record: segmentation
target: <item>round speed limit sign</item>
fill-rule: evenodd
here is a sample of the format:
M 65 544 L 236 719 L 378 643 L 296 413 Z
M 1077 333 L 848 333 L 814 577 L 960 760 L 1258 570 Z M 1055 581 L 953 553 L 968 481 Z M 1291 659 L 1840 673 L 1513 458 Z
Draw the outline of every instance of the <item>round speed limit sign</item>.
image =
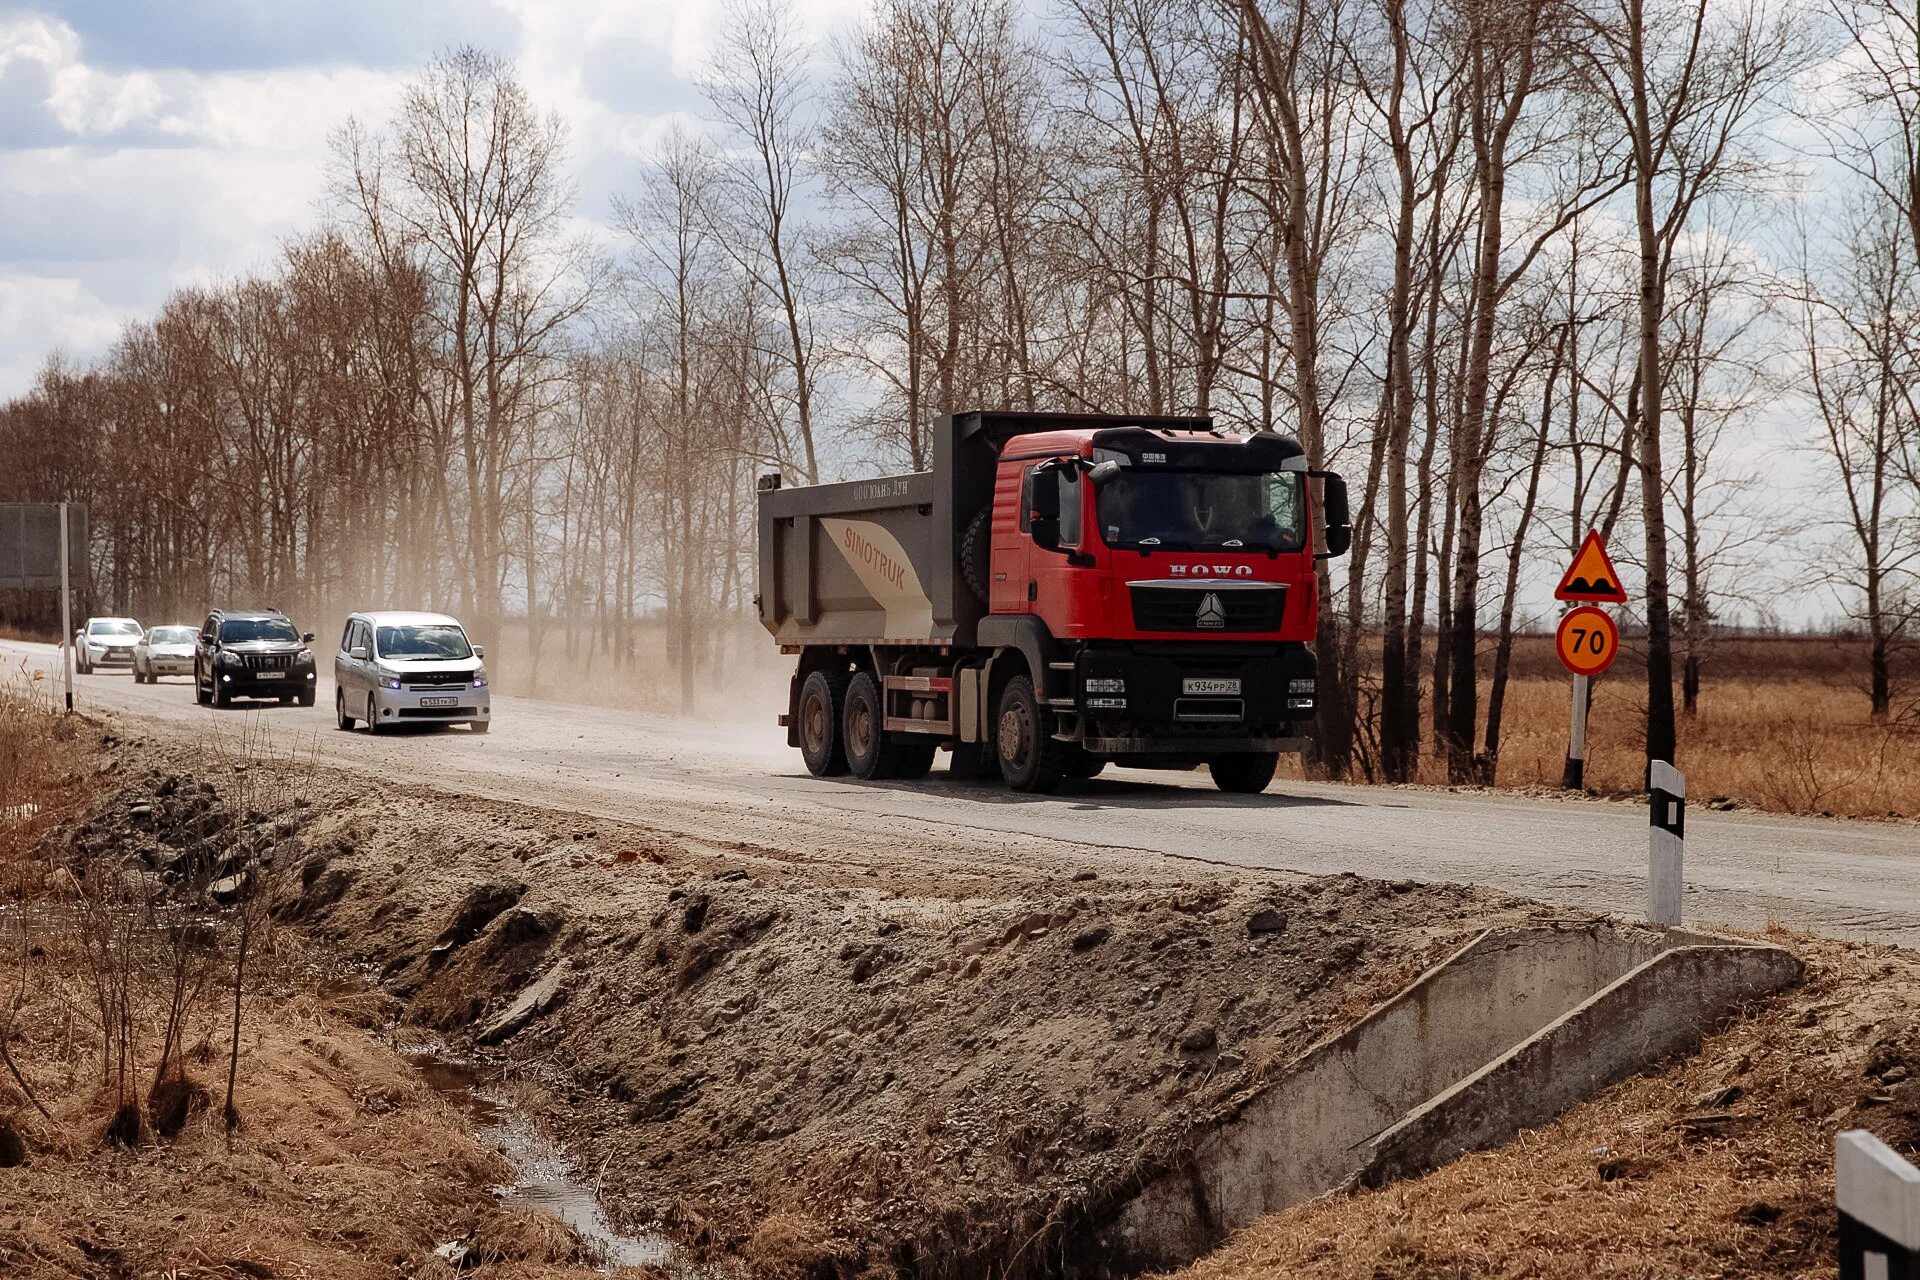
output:
M 1619 648 L 1618 628 L 1609 614 L 1598 608 L 1585 606 L 1570 611 L 1561 619 L 1556 635 L 1556 649 L 1561 662 L 1573 675 L 1591 677 L 1603 673 L 1613 663 Z

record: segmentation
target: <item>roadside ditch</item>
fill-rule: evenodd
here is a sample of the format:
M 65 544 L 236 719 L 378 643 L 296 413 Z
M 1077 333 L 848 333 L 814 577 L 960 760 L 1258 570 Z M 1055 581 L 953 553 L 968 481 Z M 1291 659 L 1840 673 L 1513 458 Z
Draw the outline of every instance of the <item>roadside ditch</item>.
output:
M 225 813 L 218 783 L 152 746 L 118 754 L 116 784 L 87 820 L 60 833 L 66 851 L 137 856 L 163 877 L 186 852 L 230 829 L 267 824 L 282 833 L 285 860 L 270 877 L 236 862 L 237 892 L 271 892 L 271 914 L 365 976 L 391 1011 L 395 1042 L 442 1046 L 423 1072 L 521 1172 L 504 1184 L 507 1204 L 552 1211 L 608 1260 L 678 1274 L 1052 1278 L 1128 1271 L 1100 1234 L 1141 1190 L 1181 1176 L 1206 1138 L 1330 1033 L 1342 1030 L 1487 929 L 1583 928 L 1594 918 L 1467 887 L 1333 877 L 1116 873 L 1109 862 L 1009 863 L 963 875 L 901 843 L 883 879 L 865 868 L 887 831 L 848 831 L 849 861 L 800 861 L 780 849 L 696 846 L 646 829 L 317 772 L 296 808 Z

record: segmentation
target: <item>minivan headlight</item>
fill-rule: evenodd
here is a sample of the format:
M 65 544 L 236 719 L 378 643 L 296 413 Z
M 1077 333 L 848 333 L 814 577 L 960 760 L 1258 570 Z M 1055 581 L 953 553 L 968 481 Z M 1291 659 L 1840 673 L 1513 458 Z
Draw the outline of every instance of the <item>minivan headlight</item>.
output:
M 473 673 L 472 684 L 473 688 L 484 688 L 488 687 L 488 676 L 484 667 L 480 667 Z
M 393 690 L 400 690 L 403 686 L 403 678 L 396 674 L 382 674 L 379 679 L 379 683 L 382 688 Z

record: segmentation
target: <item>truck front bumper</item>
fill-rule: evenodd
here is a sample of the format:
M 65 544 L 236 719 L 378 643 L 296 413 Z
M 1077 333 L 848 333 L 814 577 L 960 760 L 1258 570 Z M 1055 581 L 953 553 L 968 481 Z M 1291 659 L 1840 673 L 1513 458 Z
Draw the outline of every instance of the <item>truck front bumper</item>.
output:
M 1192 756 L 1229 751 L 1298 751 L 1315 713 L 1315 658 L 1302 644 L 1137 643 L 1087 646 L 1076 661 L 1073 696 L 1081 718 L 1083 746 L 1102 755 L 1160 754 Z

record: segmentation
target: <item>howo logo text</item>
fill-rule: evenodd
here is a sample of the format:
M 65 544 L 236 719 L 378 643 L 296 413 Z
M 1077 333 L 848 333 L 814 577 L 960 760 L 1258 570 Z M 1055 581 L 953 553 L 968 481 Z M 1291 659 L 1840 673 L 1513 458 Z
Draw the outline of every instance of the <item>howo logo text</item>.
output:
M 1245 564 L 1232 565 L 1228 564 L 1169 565 L 1169 573 L 1173 576 L 1224 577 L 1232 576 L 1247 577 L 1253 576 L 1253 566 Z

